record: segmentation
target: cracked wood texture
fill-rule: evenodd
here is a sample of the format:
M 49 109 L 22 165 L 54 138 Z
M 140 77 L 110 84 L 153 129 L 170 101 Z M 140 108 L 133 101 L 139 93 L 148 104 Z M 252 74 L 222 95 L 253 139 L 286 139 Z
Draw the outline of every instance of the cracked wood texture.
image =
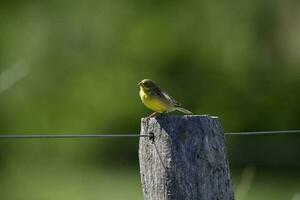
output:
M 145 134 L 154 133 L 154 141 L 144 137 L 140 138 L 139 147 L 139 155 L 141 182 L 145 200 L 233 200 L 234 196 L 232 188 L 225 144 L 224 132 L 219 120 L 217 117 L 190 115 L 183 116 L 164 116 L 153 118 L 143 118 L 141 123 L 141 134 Z

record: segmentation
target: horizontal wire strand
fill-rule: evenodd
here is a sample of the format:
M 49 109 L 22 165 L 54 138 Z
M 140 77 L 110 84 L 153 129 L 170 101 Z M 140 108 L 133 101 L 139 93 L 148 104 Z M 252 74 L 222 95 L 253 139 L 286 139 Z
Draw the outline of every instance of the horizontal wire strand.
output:
M 296 133 L 300 133 L 300 130 L 281 130 L 277 131 L 256 131 L 250 132 L 252 131 L 246 132 L 228 132 L 224 134 L 226 135 L 262 135 L 273 134 L 271 135 L 276 134 L 283 134 Z
M 53 139 L 57 139 L 62 138 L 60 139 L 73 138 L 123 138 L 150 137 L 149 135 L 135 134 L 59 134 L 27 134 L 9 134 L 1 135 L 0 133 L 0 139 L 37 139 L 42 138 Z
M 80 138 L 133 138 L 148 137 L 152 137 L 152 135 L 148 134 L 0 134 L 0 139 L 62 139 L 75 138 L 73 139 Z M 240 136 L 247 135 L 266 135 L 283 134 L 296 133 L 300 133 L 300 130 L 281 130 L 277 131 L 263 131 L 243 132 L 227 132 L 223 134 L 231 136 L 234 135 L 242 135 Z

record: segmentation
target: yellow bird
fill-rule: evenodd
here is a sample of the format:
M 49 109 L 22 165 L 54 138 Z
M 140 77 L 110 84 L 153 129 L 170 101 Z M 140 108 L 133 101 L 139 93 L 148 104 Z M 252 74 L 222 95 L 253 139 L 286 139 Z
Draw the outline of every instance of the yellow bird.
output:
M 159 88 L 152 80 L 149 79 L 145 79 L 138 83 L 140 90 L 139 94 L 142 101 L 144 105 L 154 111 L 156 111 L 149 116 L 150 117 L 154 116 L 158 113 L 166 113 L 177 110 L 184 113 L 185 114 L 194 114 L 188 110 L 184 108 L 170 96 Z

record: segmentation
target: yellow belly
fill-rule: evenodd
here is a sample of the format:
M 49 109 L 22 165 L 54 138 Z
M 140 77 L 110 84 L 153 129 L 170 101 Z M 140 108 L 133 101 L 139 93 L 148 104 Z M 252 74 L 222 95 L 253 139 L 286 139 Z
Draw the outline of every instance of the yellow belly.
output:
M 147 95 L 142 89 L 140 92 L 140 96 L 142 101 L 144 105 L 152 110 L 157 112 L 162 113 L 168 110 L 169 109 L 169 105 L 166 103 L 158 99 L 158 98 Z

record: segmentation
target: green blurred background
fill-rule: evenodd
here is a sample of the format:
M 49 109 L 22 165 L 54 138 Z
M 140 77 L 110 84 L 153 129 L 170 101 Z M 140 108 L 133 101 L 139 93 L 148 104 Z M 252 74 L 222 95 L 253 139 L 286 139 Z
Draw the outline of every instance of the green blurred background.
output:
M 1 0 L 0 8 L 0 134 L 35 133 L 139 133 L 140 118 L 152 113 L 140 103 L 137 84 L 142 78 L 151 78 L 194 113 L 220 116 L 225 131 L 249 131 L 299 129 L 300 105 L 300 2 L 295 0 L 252 0 L 245 1 L 189 0 L 185 1 L 173 0 L 148 1 L 126 0 L 95 1 L 63 0 L 41 1 Z M 137 152 L 138 139 L 70 139 L 66 140 L 0 140 L 0 198 L 11 200 L 51 200 L 142 199 Z M 296 134 L 268 136 L 227 136 L 228 153 L 236 196 L 237 200 L 300 200 L 300 136 Z

